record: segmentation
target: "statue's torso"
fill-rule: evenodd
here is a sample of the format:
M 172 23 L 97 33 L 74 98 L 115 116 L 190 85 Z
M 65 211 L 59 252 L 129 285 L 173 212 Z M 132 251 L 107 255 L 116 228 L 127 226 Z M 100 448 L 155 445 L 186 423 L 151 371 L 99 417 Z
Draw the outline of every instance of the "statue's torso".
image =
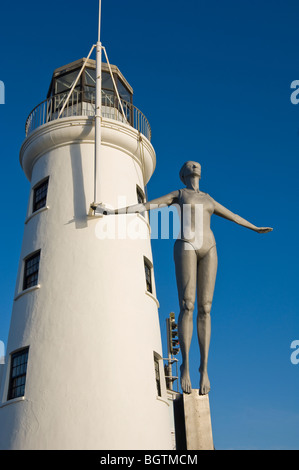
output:
M 214 203 L 212 198 L 207 193 L 199 192 L 185 188 L 180 190 L 177 201 L 179 214 L 181 222 L 181 230 L 178 239 L 189 243 L 202 257 L 216 244 L 215 239 L 210 227 L 211 216 L 214 211 Z

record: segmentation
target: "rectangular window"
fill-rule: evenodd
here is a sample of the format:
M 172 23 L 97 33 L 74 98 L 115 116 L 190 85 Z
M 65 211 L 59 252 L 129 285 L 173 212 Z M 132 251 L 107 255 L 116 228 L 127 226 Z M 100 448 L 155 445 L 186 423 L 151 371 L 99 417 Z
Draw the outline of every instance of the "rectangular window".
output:
M 137 185 L 136 186 L 136 191 L 138 204 L 144 204 L 146 200 L 145 194 L 144 193 L 141 188 Z M 139 213 L 144 217 L 145 217 L 145 212 L 141 212 L 143 213 Z
M 26 373 L 27 369 L 28 355 L 29 348 L 27 347 L 11 355 L 11 363 L 10 376 L 8 396 L 8 400 L 24 396 L 25 392 Z
M 143 204 L 145 201 L 145 196 L 143 192 L 139 186 L 138 185 L 136 186 L 137 200 L 139 204 Z
M 163 395 L 161 393 L 161 388 L 160 371 L 160 367 L 159 360 L 154 354 L 154 361 L 155 371 L 155 375 L 157 391 L 157 395 L 159 396 Z
M 144 259 L 145 278 L 146 280 L 146 288 L 148 292 L 152 293 L 152 267 L 150 262 L 145 258 Z
M 39 251 L 25 260 L 24 272 L 23 289 L 24 290 L 29 288 L 38 284 L 38 275 L 39 269 L 40 255 L 40 251 Z
M 33 212 L 34 212 L 46 206 L 46 202 L 48 189 L 48 184 L 49 178 L 48 178 L 39 184 L 34 188 L 33 201 Z

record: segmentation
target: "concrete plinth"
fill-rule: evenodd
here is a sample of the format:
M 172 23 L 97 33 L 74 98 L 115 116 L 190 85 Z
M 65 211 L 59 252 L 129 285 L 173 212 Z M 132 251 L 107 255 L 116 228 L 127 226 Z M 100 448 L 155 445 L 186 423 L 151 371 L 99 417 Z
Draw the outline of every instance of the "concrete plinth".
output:
M 211 420 L 209 400 L 209 395 L 199 395 L 199 389 L 194 389 L 191 394 L 183 393 L 184 408 L 185 420 L 186 436 L 187 450 L 214 450 Z

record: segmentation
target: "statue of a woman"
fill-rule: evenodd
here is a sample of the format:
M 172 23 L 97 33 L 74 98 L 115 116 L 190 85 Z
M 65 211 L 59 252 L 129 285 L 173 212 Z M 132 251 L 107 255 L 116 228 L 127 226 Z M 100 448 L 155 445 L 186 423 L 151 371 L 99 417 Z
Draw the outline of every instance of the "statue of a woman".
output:
M 266 233 L 273 230 L 269 227 L 257 227 L 224 207 L 207 194 L 199 190 L 199 182 L 201 178 L 201 167 L 199 163 L 191 161 L 187 161 L 180 170 L 180 178 L 186 187 L 145 203 L 133 205 L 122 209 L 108 209 L 102 204 L 92 207 L 97 213 L 106 215 L 130 213 L 139 213 L 153 209 L 177 204 L 182 228 L 174 246 L 174 255 L 177 285 L 180 309 L 178 321 L 178 329 L 179 341 L 182 355 L 181 376 L 181 386 L 184 393 L 191 393 L 191 385 L 189 369 L 189 352 L 193 329 L 193 313 L 197 292 L 197 329 L 200 352 L 200 393 L 204 395 L 210 392 L 210 384 L 207 369 L 211 330 L 211 320 L 210 315 L 217 269 L 217 253 L 215 239 L 210 227 L 211 214 L 215 214 L 259 233 Z

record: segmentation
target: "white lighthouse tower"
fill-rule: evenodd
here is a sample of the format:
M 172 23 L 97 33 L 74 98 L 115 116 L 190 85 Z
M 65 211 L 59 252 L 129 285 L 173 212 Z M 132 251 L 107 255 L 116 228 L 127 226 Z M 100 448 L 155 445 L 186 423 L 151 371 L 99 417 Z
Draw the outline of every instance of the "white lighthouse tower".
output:
M 26 138 L 20 150 L 20 163 L 31 186 L 7 349 L 6 362 L 0 386 L 0 449 L 170 449 L 172 445 L 167 395 L 163 368 L 161 340 L 148 219 L 146 215 L 136 214 L 96 218 L 89 207 L 97 193 L 97 202 L 104 202 L 114 207 L 145 201 L 145 187 L 156 166 L 155 152 L 150 142 L 151 132 L 147 119 L 133 104 L 133 90 L 117 67 L 103 62 L 101 69 L 101 114 L 97 116 L 96 90 L 99 68 L 94 60 L 83 59 L 54 70 L 47 99 L 33 110 L 26 123 Z M 100 123 L 98 150 L 95 161 L 95 120 Z

